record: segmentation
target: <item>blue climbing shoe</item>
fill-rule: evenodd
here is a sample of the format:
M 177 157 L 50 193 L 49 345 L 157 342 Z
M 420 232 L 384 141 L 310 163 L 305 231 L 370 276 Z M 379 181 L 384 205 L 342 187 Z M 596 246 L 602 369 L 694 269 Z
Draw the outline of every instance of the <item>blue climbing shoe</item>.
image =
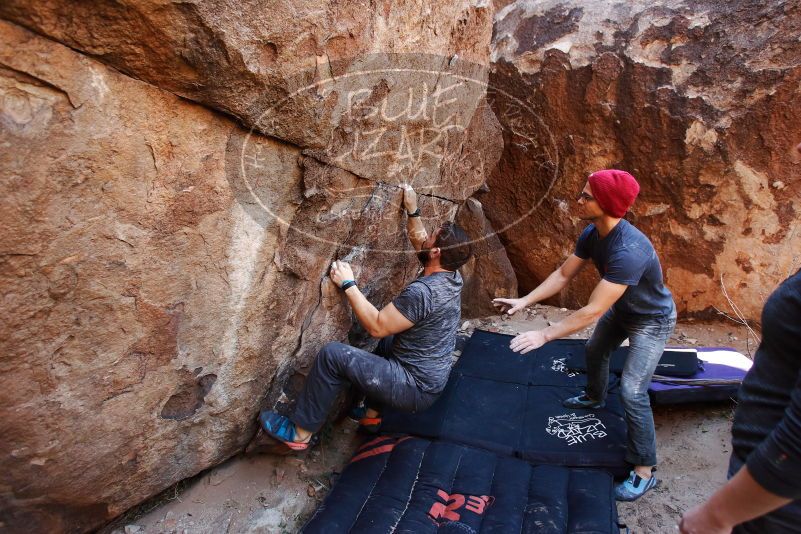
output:
M 300 451 L 307 449 L 309 446 L 310 438 L 303 442 L 295 440 L 296 432 L 295 425 L 291 420 L 286 417 L 271 411 L 266 410 L 259 413 L 259 421 L 263 430 L 273 438 L 283 443 L 293 450 Z
M 352 406 L 348 414 L 348 418 L 357 423 L 363 418 L 365 418 L 368 407 L 363 403 Z
M 562 405 L 567 408 L 572 409 L 597 409 L 605 407 L 605 401 L 596 401 L 588 397 L 586 393 L 582 391 L 582 394 L 578 396 L 569 398 L 563 401 Z
M 361 404 L 353 407 L 348 413 L 348 417 L 359 424 L 358 432 L 369 434 L 377 434 L 380 428 L 382 420 L 380 416 L 373 418 L 367 417 L 367 411 L 369 407 L 365 404 Z
M 638 499 L 648 491 L 654 488 L 658 485 L 658 481 L 656 477 L 652 475 L 650 479 L 644 479 L 639 476 L 632 470 L 628 478 L 615 486 L 615 492 L 616 500 L 621 501 L 633 501 Z

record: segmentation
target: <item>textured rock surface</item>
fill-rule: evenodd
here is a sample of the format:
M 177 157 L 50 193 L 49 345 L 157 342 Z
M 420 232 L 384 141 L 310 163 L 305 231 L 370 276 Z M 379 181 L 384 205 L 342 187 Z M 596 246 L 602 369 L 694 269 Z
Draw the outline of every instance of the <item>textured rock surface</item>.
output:
M 462 315 L 464 319 L 489 316 L 497 312 L 492 305 L 492 299 L 498 297 L 513 297 L 517 295 L 518 287 L 515 273 L 506 253 L 491 224 L 484 215 L 481 203 L 473 198 L 469 198 L 459 209 L 456 216 L 456 222 L 462 226 L 473 241 L 473 250 L 474 256 L 461 270 L 464 280 L 464 286 L 462 294 Z
M 436 100 L 437 80 L 447 82 L 449 73 L 414 79 L 394 72 L 289 102 L 269 121 L 256 125 L 266 97 L 287 92 L 286 79 L 311 64 L 313 76 L 336 59 L 364 52 L 423 52 L 445 56 L 444 67 L 459 70 L 463 61 L 487 59 L 491 9 L 466 3 L 430 8 L 424 2 L 369 7 L 353 1 L 318 9 L 317 4 L 228 4 L 3 2 L 0 15 L 64 43 L 73 50 L 7 22 L 0 23 L 0 166 L 3 170 L 0 249 L 3 307 L 0 414 L 3 481 L 0 490 L 0 520 L 5 528 L 48 532 L 88 530 L 175 482 L 218 463 L 241 449 L 251 436 L 258 403 L 286 403 L 317 350 L 329 339 L 346 339 L 353 321 L 339 291 L 326 280 L 327 268 L 335 257 L 352 261 L 363 292 L 377 305 L 384 305 L 416 272 L 418 266 L 405 237 L 398 182 L 410 180 L 425 194 L 419 201 L 428 227 L 455 215 L 457 205 L 481 186 L 486 169 L 462 150 L 486 120 L 481 83 L 464 83 L 452 90 L 458 101 Z M 392 142 L 403 138 L 406 147 L 357 158 L 346 151 L 366 125 L 386 127 Z M 373 113 L 383 100 L 397 106 L 412 87 L 421 89 L 414 101 L 430 104 L 429 115 L 390 117 Z M 250 133 L 210 106 L 268 132 L 272 138 Z M 435 137 L 404 138 L 398 131 L 426 131 L 433 124 Z M 465 69 L 481 82 L 481 70 L 467 64 Z M 360 108 L 344 98 L 358 90 Z
M 243 123 L 272 136 L 314 151 L 321 157 L 368 179 L 393 181 L 416 174 L 427 191 L 448 198 L 469 196 L 469 189 L 438 173 L 438 166 L 425 161 L 430 154 L 425 149 L 442 136 L 449 152 L 459 145 L 459 129 L 442 129 L 444 123 L 466 127 L 484 93 L 484 84 L 442 79 L 437 93 L 431 71 L 450 71 L 485 83 L 492 14 L 491 6 L 467 1 L 439 3 L 417 1 L 401 3 L 387 1 L 376 4 L 360 1 L 320 3 L 316 1 L 294 2 L 164 2 L 159 0 L 81 3 L 47 0 L 35 3 L 11 0 L 0 5 L 0 16 L 87 53 L 128 74 L 195 101 L 238 117 Z M 414 120 L 407 120 L 407 130 L 386 128 L 387 118 L 401 115 L 405 102 L 397 96 L 412 91 Z M 459 105 L 442 108 L 443 103 L 457 97 Z M 418 145 L 419 152 L 408 148 L 409 143 Z M 420 104 L 428 111 L 418 116 Z M 441 106 L 438 119 L 433 108 Z
M 801 6 L 796 2 L 690 2 L 674 1 L 609 3 L 517 1 L 496 14 L 491 85 L 502 90 L 492 104 L 506 128 L 505 153 L 489 184 L 490 192 L 479 197 L 496 230 L 512 225 L 502 236 L 523 290 L 530 290 L 569 254 L 584 223 L 570 216 L 573 200 L 589 172 L 604 167 L 623 167 L 637 176 L 643 187 L 631 219 L 652 239 L 662 260 L 667 280 L 681 312 L 709 312 L 713 307 L 732 312 L 721 290 L 721 276 L 731 297 L 748 318 L 757 318 L 766 297 L 777 283 L 800 266 L 801 235 L 796 231 L 801 194 L 798 162 L 793 159 L 792 148 L 801 138 L 801 112 L 797 93 L 801 76 Z M 561 297 L 560 304 L 574 306 L 584 302 L 598 277 L 590 272 Z M 505 109 L 520 100 L 531 119 L 516 128 Z
M 482 317 L 496 313 L 491 303 L 492 298 L 504 296 L 513 296 L 517 294 L 517 283 L 515 273 L 504 248 L 491 224 L 484 214 L 482 205 L 476 198 L 469 198 L 457 211 L 455 220 L 471 237 L 474 257 L 461 270 L 464 280 L 464 287 L 462 293 L 462 318 Z M 474 169 L 481 169 L 479 176 L 489 176 L 496 167 L 503 152 L 503 132 L 496 116 L 492 113 L 487 105 L 482 105 L 473 118 L 464 140 L 463 158 L 459 158 L 457 168 L 451 169 L 454 174 L 472 173 Z M 446 162 L 444 167 L 450 169 Z
M 234 124 L 219 115 L 127 77 L 16 27 L 2 24 L 2 79 L 3 207 L 2 270 L 4 302 L 2 415 L 3 521 L 12 531 L 25 526 L 34 531 L 84 530 L 170 484 L 228 456 L 247 439 L 254 397 L 259 397 L 270 376 L 270 355 L 261 350 L 272 334 L 262 328 L 246 328 L 246 323 L 262 316 L 276 276 L 270 268 L 279 237 L 275 228 L 264 231 L 234 201 L 224 175 L 226 142 Z M 283 165 L 287 180 L 271 184 L 292 210 L 300 201 L 298 149 L 264 139 L 264 145 Z

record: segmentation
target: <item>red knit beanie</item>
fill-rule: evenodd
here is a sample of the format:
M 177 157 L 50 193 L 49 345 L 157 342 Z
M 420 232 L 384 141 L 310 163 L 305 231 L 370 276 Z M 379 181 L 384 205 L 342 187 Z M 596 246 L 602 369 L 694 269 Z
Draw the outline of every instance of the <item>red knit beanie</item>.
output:
M 620 218 L 624 216 L 634 202 L 640 190 L 638 182 L 632 175 L 625 171 L 612 169 L 595 171 L 588 178 L 592 194 L 603 211 L 609 215 Z

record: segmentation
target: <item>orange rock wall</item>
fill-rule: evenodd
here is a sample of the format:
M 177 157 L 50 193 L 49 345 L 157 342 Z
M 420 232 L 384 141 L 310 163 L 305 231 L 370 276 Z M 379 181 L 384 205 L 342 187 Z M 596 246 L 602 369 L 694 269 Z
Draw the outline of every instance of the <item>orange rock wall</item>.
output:
M 643 188 L 629 218 L 653 241 L 681 314 L 716 315 L 715 308 L 733 314 L 720 284 L 747 318 L 758 320 L 764 300 L 778 283 L 801 267 L 801 234 L 797 231 L 801 200 L 801 166 L 792 149 L 801 139 L 801 109 L 798 91 L 801 80 L 801 44 L 798 39 L 801 8 L 797 3 L 743 1 L 724 4 L 680 1 L 608 3 L 519 1 L 505 6 L 495 17 L 490 85 L 500 90 L 492 104 L 505 128 L 505 151 L 489 182 L 489 193 L 478 195 L 494 228 L 513 226 L 501 235 L 523 291 L 532 289 L 569 255 L 584 224 L 574 216 L 574 200 L 590 172 L 603 168 L 625 168 L 638 178 Z M 561 305 L 572 307 L 585 303 L 599 275 L 589 270 L 556 300 Z M 528 116 L 534 117 L 513 136 L 507 110 L 516 98 L 525 103 Z
M 465 2 L 436 4 L 421 2 L 369 4 L 360 2 L 304 3 L 8 2 L 0 4 L 0 227 L 0 281 L 2 288 L 0 439 L 0 531 L 79 532 L 90 530 L 164 489 L 239 452 L 255 432 L 255 416 L 260 404 L 281 406 L 291 402 L 291 377 L 302 377 L 319 348 L 328 340 L 347 340 L 354 322 L 340 292 L 326 278 L 332 259 L 352 261 L 362 291 L 379 307 L 387 303 L 417 273 L 418 263 L 406 238 L 399 183 L 414 182 L 428 230 L 448 218 L 481 184 L 501 153 L 498 128 L 494 161 L 479 164 L 470 157 L 488 137 L 475 130 L 493 117 L 484 103 L 492 8 Z M 390 112 L 404 102 L 409 89 L 417 99 L 454 122 L 431 115 L 388 119 L 377 111 L 385 101 Z M 455 88 L 456 104 L 436 99 L 437 83 L 461 71 L 478 80 Z M 359 137 L 363 132 L 378 130 L 388 122 L 388 136 Z M 419 70 L 392 70 L 396 58 Z

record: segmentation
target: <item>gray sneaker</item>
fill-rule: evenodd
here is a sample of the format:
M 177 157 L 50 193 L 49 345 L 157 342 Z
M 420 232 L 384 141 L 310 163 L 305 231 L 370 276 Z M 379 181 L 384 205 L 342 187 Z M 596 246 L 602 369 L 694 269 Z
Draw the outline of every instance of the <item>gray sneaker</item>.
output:
M 588 397 L 586 393 L 583 391 L 581 395 L 563 400 L 563 406 L 570 409 L 597 409 L 605 407 L 605 401 L 596 401 Z

